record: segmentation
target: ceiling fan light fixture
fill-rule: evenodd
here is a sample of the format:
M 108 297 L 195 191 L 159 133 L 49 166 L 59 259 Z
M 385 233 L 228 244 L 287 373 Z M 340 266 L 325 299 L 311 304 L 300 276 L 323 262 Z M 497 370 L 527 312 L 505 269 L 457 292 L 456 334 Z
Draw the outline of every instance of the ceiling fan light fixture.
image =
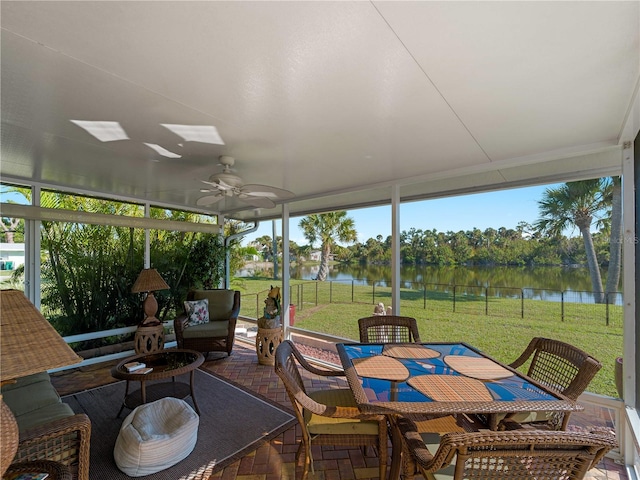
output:
M 223 197 L 236 197 L 243 202 L 257 208 L 274 208 L 276 205 L 274 200 L 287 200 L 295 197 L 294 193 L 286 190 L 266 185 L 252 184 L 243 184 L 242 178 L 232 172 L 232 167 L 236 160 L 230 156 L 224 155 L 219 157 L 219 161 L 223 168 L 222 172 L 216 173 L 210 176 L 208 180 L 200 180 L 204 183 L 214 188 L 210 189 L 201 189 L 201 193 L 210 193 L 217 190 L 218 194 L 204 196 L 197 201 L 197 205 L 209 205 L 219 200 Z
M 240 177 L 231 173 L 223 171 L 219 173 L 211 175 L 209 178 L 209 182 L 220 186 L 224 188 L 239 187 L 242 185 L 242 181 Z

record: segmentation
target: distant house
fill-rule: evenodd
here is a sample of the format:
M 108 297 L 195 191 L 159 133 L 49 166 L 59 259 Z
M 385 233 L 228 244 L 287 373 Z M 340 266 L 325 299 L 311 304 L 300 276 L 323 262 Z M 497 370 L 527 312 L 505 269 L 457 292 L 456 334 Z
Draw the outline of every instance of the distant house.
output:
M 0 243 L 0 270 L 14 270 L 25 263 L 25 243 Z

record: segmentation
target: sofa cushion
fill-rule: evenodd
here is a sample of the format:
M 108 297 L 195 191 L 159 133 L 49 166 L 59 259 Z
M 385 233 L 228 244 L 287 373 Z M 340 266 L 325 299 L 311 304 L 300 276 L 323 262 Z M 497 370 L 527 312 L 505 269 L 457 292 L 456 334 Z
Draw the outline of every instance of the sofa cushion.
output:
M 1 390 L 3 394 L 14 389 L 21 388 L 27 385 L 38 382 L 43 381 L 50 381 L 49 375 L 46 371 L 19 378 L 16 382 L 6 384 L 2 386 Z
M 61 402 L 57 403 L 51 404 L 37 410 L 32 411 L 25 414 L 15 417 L 17 422 L 20 433 L 24 432 L 26 430 L 60 419 L 66 418 L 74 415 L 74 412 L 68 404 Z
M 53 404 L 57 404 L 61 402 L 59 395 L 51 383 L 48 374 L 45 380 L 43 376 L 38 382 L 27 383 L 19 388 L 15 388 L 6 390 L 3 388 L 2 392 L 4 401 L 9 407 L 15 416 L 18 417 L 48 406 Z
M 227 337 L 229 328 L 229 320 L 225 321 L 214 321 L 198 325 L 191 326 L 183 331 L 183 336 L 185 339 L 198 338 Z
M 223 320 L 228 320 L 231 316 L 233 309 L 235 291 L 222 289 L 220 290 L 195 290 L 193 293 L 193 300 L 208 299 L 209 319 L 210 321 Z
M 379 431 L 379 425 L 377 421 L 365 421 L 353 418 L 334 418 L 314 414 L 305 409 L 304 416 L 310 435 L 321 434 L 336 434 L 373 435 L 377 435 Z M 321 390 L 309 393 L 309 397 L 319 403 L 329 406 L 340 406 L 344 408 L 352 407 L 356 413 L 358 408 L 350 389 L 332 389 L 328 390 Z

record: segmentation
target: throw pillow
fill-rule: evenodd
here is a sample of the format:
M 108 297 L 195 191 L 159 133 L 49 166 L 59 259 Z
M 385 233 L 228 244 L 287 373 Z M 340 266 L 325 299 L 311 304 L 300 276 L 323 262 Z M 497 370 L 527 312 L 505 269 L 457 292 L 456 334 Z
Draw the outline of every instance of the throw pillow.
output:
M 209 322 L 208 299 L 200 299 L 202 300 L 190 301 L 184 301 L 184 307 L 188 320 L 186 326 L 193 326 Z

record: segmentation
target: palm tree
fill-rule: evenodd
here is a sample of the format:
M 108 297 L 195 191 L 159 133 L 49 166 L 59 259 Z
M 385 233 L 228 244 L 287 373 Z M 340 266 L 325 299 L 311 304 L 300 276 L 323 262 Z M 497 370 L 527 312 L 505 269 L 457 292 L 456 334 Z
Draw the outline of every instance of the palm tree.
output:
M 336 241 L 343 243 L 351 243 L 357 241 L 357 233 L 355 229 L 355 224 L 353 219 L 347 216 L 347 211 L 337 211 L 323 214 L 313 214 L 305 217 L 300 221 L 299 226 L 302 230 L 305 237 L 312 245 L 318 241 L 321 243 L 321 260 L 317 280 L 322 281 L 326 279 L 328 272 L 328 264 L 331 252 L 331 248 L 336 244 Z
M 264 261 L 272 261 L 274 257 L 274 253 L 272 251 L 272 239 L 269 235 L 264 235 L 257 238 L 251 242 L 251 245 L 255 247 L 262 256 Z
M 611 178 L 611 194 L 610 198 L 611 206 L 610 256 L 605 292 L 608 294 L 613 292 L 617 292 L 620 276 L 621 268 L 622 246 L 622 196 L 621 177 L 617 176 Z
M 560 237 L 565 229 L 573 225 L 578 228 L 583 238 L 592 287 L 596 303 L 604 303 L 604 295 L 601 276 L 591 233 L 590 229 L 594 218 L 599 222 L 603 221 L 601 215 L 606 212 L 607 201 L 605 193 L 607 186 L 607 179 L 593 179 L 566 183 L 556 188 L 549 188 L 544 191 L 542 200 L 538 201 L 540 217 L 535 226 L 542 232 Z
M 22 219 L 16 218 L 2 217 L 0 220 L 0 225 L 5 236 L 5 243 L 14 243 L 14 235 L 16 230 L 19 226 Z

